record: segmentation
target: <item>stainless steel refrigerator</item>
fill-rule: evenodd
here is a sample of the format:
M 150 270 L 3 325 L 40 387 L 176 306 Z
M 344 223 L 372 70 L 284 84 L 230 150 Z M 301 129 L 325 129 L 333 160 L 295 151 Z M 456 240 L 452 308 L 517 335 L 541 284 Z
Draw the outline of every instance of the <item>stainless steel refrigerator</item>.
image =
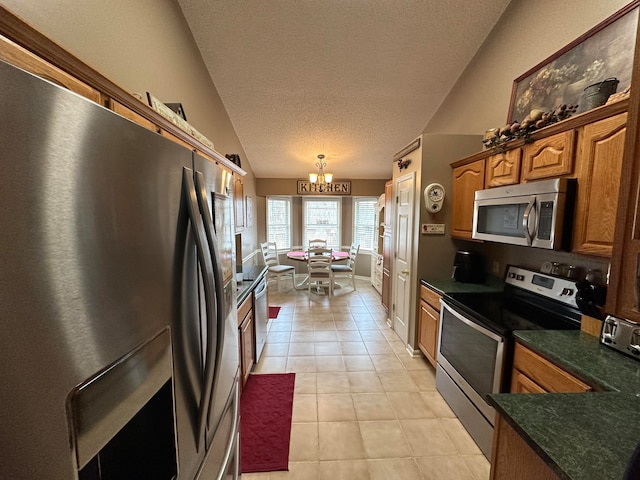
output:
M 2 258 L 0 265 L 0 477 L 18 480 L 119 479 L 200 479 L 237 478 L 238 451 L 238 359 L 231 175 L 207 160 L 71 92 L 0 61 L 0 246 Z

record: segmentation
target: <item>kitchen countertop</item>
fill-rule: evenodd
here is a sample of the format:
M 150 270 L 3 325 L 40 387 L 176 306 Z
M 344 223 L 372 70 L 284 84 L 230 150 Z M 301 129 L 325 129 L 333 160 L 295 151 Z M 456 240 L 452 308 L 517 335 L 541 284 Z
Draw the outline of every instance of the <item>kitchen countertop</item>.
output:
M 236 272 L 243 274 L 243 282 L 237 282 L 237 304 L 240 305 L 249 295 L 253 291 L 267 271 L 267 265 L 248 265 L 237 268 Z
M 622 479 L 626 468 L 640 439 L 640 363 L 600 344 L 597 338 L 579 331 L 544 330 L 540 331 L 514 331 L 517 340 L 585 382 L 602 391 L 593 393 L 549 394 L 494 394 L 489 396 L 489 401 L 503 417 L 561 478 L 571 480 Z
M 504 281 L 500 278 L 494 276 L 488 275 L 485 283 L 468 283 L 456 281 L 452 278 L 425 278 L 421 279 L 421 283 L 442 295 L 449 293 L 484 292 L 499 292 L 504 290 Z

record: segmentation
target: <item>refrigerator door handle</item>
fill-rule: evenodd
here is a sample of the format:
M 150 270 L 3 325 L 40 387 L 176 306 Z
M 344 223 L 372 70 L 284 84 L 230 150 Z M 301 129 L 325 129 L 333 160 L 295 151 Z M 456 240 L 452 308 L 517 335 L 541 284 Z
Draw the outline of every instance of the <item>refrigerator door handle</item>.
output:
M 195 171 L 195 183 L 198 203 L 203 220 L 205 233 L 213 261 L 213 269 L 215 281 L 215 290 L 217 301 L 216 320 L 217 318 L 217 339 L 215 365 L 212 393 L 211 399 L 215 398 L 216 387 L 218 375 L 218 370 L 220 365 L 224 342 L 225 332 L 225 312 L 228 310 L 224 304 L 224 287 L 221 261 L 216 234 L 213 228 L 213 223 L 208 204 L 208 198 L 205 181 L 202 172 Z M 213 405 L 213 401 L 211 401 L 208 410 L 207 419 L 208 421 Z
M 212 259 L 207 246 L 205 228 L 199 210 L 196 190 L 193 179 L 193 171 L 185 167 L 183 171 L 183 188 L 190 221 L 194 231 L 194 235 L 204 286 L 207 328 L 207 340 L 204 361 L 204 382 L 198 407 L 197 430 L 197 446 L 198 452 L 204 446 L 206 425 L 206 420 L 210 406 L 215 364 L 212 350 L 217 343 L 216 330 L 211 327 L 214 321 L 213 314 L 217 310 L 215 290 Z

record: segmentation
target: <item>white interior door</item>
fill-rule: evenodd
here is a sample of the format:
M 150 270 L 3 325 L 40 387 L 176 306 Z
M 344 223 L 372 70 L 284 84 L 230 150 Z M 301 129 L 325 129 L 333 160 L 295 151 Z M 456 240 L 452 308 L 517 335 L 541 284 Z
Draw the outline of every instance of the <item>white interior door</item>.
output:
M 392 328 L 406 345 L 408 338 L 411 309 L 411 267 L 413 263 L 412 237 L 413 237 L 415 175 L 413 174 L 397 178 L 395 189 L 397 193 L 395 237 L 395 242 L 393 302 L 393 321 Z

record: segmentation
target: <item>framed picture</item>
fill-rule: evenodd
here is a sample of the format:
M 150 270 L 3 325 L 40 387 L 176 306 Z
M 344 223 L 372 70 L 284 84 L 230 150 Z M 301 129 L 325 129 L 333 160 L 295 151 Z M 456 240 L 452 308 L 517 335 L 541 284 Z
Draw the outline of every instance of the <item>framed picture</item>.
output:
M 233 163 L 239 167 L 242 168 L 241 165 L 241 160 L 239 154 L 225 154 L 225 157 L 231 161 Z
M 180 116 L 183 120 L 187 121 L 186 115 L 183 107 L 181 103 L 165 103 L 165 105 L 169 108 L 175 113 Z
M 602 22 L 562 49 L 514 80 L 507 122 L 522 121 L 533 108 L 549 112 L 561 104 L 578 105 L 577 114 L 587 110 L 584 90 L 588 87 L 611 78 L 618 79 L 618 91 L 623 90 L 630 86 L 640 1 L 636 0 Z

